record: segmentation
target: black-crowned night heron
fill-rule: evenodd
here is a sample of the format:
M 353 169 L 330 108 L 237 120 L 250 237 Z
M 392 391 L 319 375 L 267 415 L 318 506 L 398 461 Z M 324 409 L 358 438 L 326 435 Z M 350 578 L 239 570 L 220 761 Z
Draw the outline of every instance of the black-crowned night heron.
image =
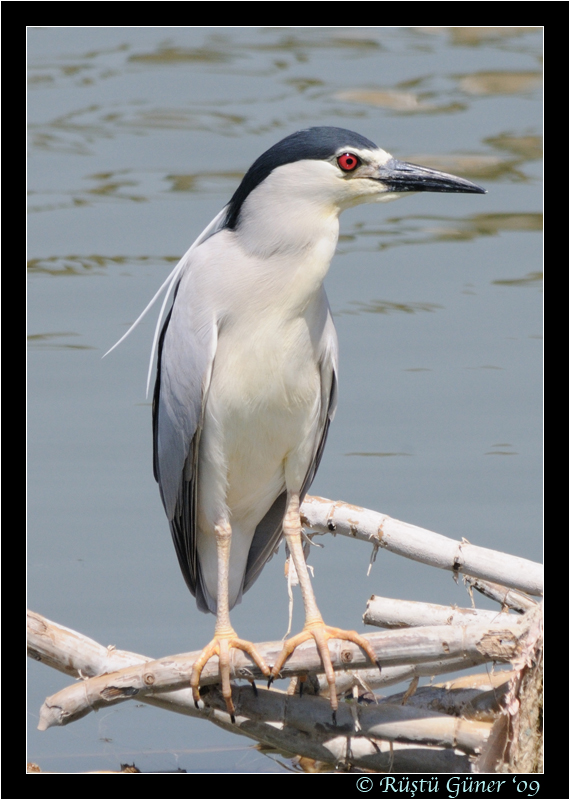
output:
M 312 637 L 316 642 L 328 680 L 333 714 L 338 705 L 327 639 L 338 638 L 354 641 L 375 661 L 374 651 L 358 633 L 327 627 L 318 609 L 303 555 L 299 507 L 317 472 L 337 402 L 337 338 L 323 283 L 336 247 L 341 210 L 362 203 L 387 201 L 417 191 L 484 193 L 482 188 L 462 178 L 397 160 L 360 134 L 336 127 L 314 127 L 291 134 L 270 148 L 251 166 L 228 204 L 190 248 L 166 283 L 175 290 L 173 305 L 161 330 L 158 346 L 158 371 L 154 393 L 154 469 L 182 573 L 201 610 L 217 614 L 214 637 L 194 666 L 191 683 L 197 704 L 201 671 L 211 655 L 218 654 L 223 694 L 232 719 L 229 649 L 244 649 L 270 680 L 276 675 L 298 644 Z M 287 641 L 271 671 L 251 643 L 239 639 L 231 626 L 229 612 L 259 575 L 284 535 L 300 582 L 306 617 L 303 631 Z

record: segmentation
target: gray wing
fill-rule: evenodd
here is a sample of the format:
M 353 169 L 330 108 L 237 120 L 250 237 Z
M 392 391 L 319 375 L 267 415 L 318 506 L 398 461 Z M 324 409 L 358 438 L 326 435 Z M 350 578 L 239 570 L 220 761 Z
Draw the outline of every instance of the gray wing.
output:
M 213 314 L 208 325 L 201 319 L 196 319 L 193 324 L 188 324 L 188 314 L 177 313 L 178 284 L 170 313 L 166 319 L 159 338 L 157 373 L 153 401 L 153 457 L 154 473 L 169 522 L 174 545 L 182 573 L 189 589 L 197 598 L 199 609 L 208 610 L 202 593 L 197 556 L 196 537 L 197 461 L 203 411 L 203 399 L 210 381 L 217 337 Z
M 319 343 L 319 365 L 321 380 L 321 406 L 318 429 L 314 444 L 313 455 L 300 492 L 301 503 L 314 480 L 323 454 L 330 424 L 333 420 L 337 404 L 338 347 L 336 332 L 328 303 L 324 295 L 324 323 Z M 258 577 L 267 561 L 272 557 L 279 545 L 283 534 L 282 525 L 287 503 L 287 493 L 285 489 L 277 498 L 265 516 L 257 526 L 250 549 L 244 581 L 243 592 L 247 591 Z
M 197 558 L 195 529 L 196 519 L 197 460 L 203 410 L 203 398 L 209 384 L 217 338 L 217 332 L 213 314 L 207 319 L 180 314 L 175 303 L 183 280 L 188 279 L 192 266 L 192 252 L 208 239 L 224 229 L 227 213 L 226 205 L 191 245 L 169 277 L 170 285 L 176 284 L 172 305 L 160 333 L 157 350 L 157 374 L 153 397 L 153 468 L 169 523 L 175 548 L 183 575 L 190 590 L 197 598 L 199 607 L 207 611 L 201 590 Z

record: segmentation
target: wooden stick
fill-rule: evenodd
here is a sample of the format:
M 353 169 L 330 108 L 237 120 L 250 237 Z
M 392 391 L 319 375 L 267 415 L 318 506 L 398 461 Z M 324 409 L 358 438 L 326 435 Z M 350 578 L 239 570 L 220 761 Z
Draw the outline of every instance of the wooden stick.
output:
M 488 738 L 492 725 L 488 723 L 476 722 L 422 709 L 385 702 L 378 705 L 357 706 L 358 737 L 372 737 L 388 741 L 405 741 L 419 744 L 458 748 L 467 753 L 479 753 Z M 249 687 L 234 687 L 233 698 L 237 716 L 245 716 L 250 720 L 271 721 L 303 731 L 312 738 L 334 737 L 356 731 L 350 704 L 341 703 L 337 712 L 337 726 L 333 724 L 330 706 L 324 698 L 292 696 L 282 692 L 259 689 L 257 698 Z M 216 688 L 204 697 L 206 703 L 220 709 L 224 708 L 221 692 Z
M 520 592 L 508 588 L 502 585 L 470 577 L 466 575 L 464 580 L 469 589 L 473 588 L 485 596 L 501 604 L 502 610 L 510 608 L 519 613 L 524 613 L 536 607 L 537 601 Z
M 271 723 L 239 716 L 233 725 L 224 707 L 220 710 L 210 706 L 195 709 L 191 691 L 187 688 L 169 692 L 139 695 L 136 701 L 190 716 L 205 718 L 229 732 L 244 735 L 277 749 L 332 764 L 356 765 L 363 769 L 394 770 L 412 772 L 424 772 L 428 769 L 446 772 L 468 772 L 470 763 L 469 758 L 455 749 L 414 745 L 397 742 L 390 743 L 372 738 L 355 738 L 342 734 L 311 739 L 304 732 L 289 726 L 282 728 Z M 31 657 L 75 677 L 90 675 L 97 669 L 106 670 L 116 664 L 148 663 L 151 659 L 141 655 L 102 646 L 88 637 L 30 611 L 28 615 L 28 652 Z M 413 672 L 421 670 L 421 666 L 385 668 L 384 673 L 392 673 L 392 682 L 397 682 Z M 469 660 L 450 660 L 447 669 L 457 669 L 461 663 L 469 667 Z M 337 679 L 352 678 L 354 673 L 338 673 Z M 431 671 L 444 669 L 444 664 L 433 662 Z M 375 667 L 369 671 L 379 674 Z M 328 714 L 330 709 L 325 699 Z
M 363 617 L 364 623 L 384 628 L 395 629 L 419 626 L 438 625 L 467 625 L 476 623 L 483 624 L 508 624 L 517 617 L 496 611 L 468 608 L 462 608 L 412 601 L 400 600 L 373 595 L 368 601 L 366 611 Z
M 78 632 L 53 622 L 39 614 L 28 610 L 27 615 L 27 642 L 28 656 L 70 676 L 76 678 L 83 678 L 114 672 L 123 668 L 152 660 L 151 658 L 128 651 L 117 650 L 113 645 L 106 647 Z
M 451 672 L 470 669 L 486 663 L 487 659 L 482 653 L 477 656 L 451 658 L 408 665 L 383 667 L 381 673 L 375 668 L 367 667 L 339 672 L 335 672 L 337 690 L 339 695 L 346 693 L 356 686 L 365 687 L 372 689 L 386 688 L 395 684 L 409 681 L 419 677 L 432 677 Z M 324 674 L 320 673 L 316 676 L 320 684 L 319 695 L 328 697 L 328 689 Z
M 295 699 L 307 707 L 301 709 L 300 716 L 307 715 L 314 720 L 308 701 L 315 700 L 324 703 L 323 715 L 325 726 L 312 725 L 312 735 L 296 727 L 291 716 L 285 725 L 284 719 L 276 719 L 276 713 L 294 699 L 290 697 L 274 703 L 275 696 L 283 697 L 283 693 L 273 689 L 269 692 L 263 689 L 260 708 L 270 721 L 260 720 L 257 715 L 249 715 L 248 694 L 252 691 L 245 687 L 234 689 L 233 697 L 237 705 L 235 723 L 231 729 L 255 739 L 292 756 L 301 754 L 304 759 L 311 759 L 325 765 L 348 768 L 353 765 L 365 770 L 422 773 L 429 769 L 436 772 L 466 773 L 470 771 L 471 759 L 457 748 L 425 745 L 384 740 L 354 732 L 354 722 L 351 714 L 348 732 L 345 725 L 332 726 L 330 707 L 328 701 L 306 697 Z M 219 692 L 214 689 L 208 696 L 209 705 L 206 709 L 210 720 L 217 724 L 229 719 Z M 266 705 L 266 695 L 271 695 L 271 703 Z M 251 705 L 257 705 L 252 698 Z
M 91 678 L 66 688 L 46 700 L 40 712 L 39 730 L 44 730 L 53 725 L 62 725 L 81 717 L 95 709 L 128 699 L 182 688 L 188 685 L 192 666 L 200 653 L 196 652 L 167 657 L 127 667 L 113 673 Z M 518 617 L 508 626 L 469 625 L 463 628 L 456 626 L 435 626 L 399 631 L 392 631 L 365 635 L 378 657 L 385 665 L 410 664 L 451 659 L 481 657 L 486 660 L 508 662 L 516 653 L 517 641 L 524 629 L 524 617 Z M 281 670 L 282 677 L 322 671 L 320 659 L 313 641 L 299 646 Z M 368 660 L 358 646 L 349 642 L 332 640 L 330 644 L 331 661 L 335 670 L 365 666 Z M 261 672 L 245 653 L 232 650 L 232 676 L 236 678 L 261 678 Z M 212 659 L 205 666 L 201 680 L 202 687 L 219 681 L 217 660 Z M 259 644 L 258 649 L 267 663 L 273 663 L 281 649 L 281 642 Z M 39 649 L 37 640 L 31 647 L 37 653 Z
M 459 574 L 463 573 L 498 583 L 510 588 L 519 589 L 531 595 L 543 595 L 543 567 L 529 560 L 473 545 L 465 540 L 457 541 L 433 532 L 394 519 L 380 513 L 339 501 L 335 501 L 307 495 L 301 507 L 303 525 L 311 530 L 323 533 L 332 532 L 369 542 L 377 548 L 383 548 L 408 558 Z
M 492 723 L 503 708 L 505 696 L 509 688 L 509 682 L 515 674 L 513 670 L 466 675 L 454 680 L 429 686 L 420 687 L 408 699 L 404 692 L 379 700 L 380 704 L 387 702 L 397 704 L 405 701 L 407 706 L 447 714 L 458 717 Z

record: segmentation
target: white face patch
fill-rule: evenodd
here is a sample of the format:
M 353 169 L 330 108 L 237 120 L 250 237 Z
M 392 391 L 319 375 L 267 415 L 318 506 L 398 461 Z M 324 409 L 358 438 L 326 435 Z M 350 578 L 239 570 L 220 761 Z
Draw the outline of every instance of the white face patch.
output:
M 380 148 L 359 148 L 346 146 L 339 148 L 329 163 L 334 167 L 337 180 L 337 187 L 342 186 L 336 195 L 338 205 L 342 209 L 368 202 L 383 202 L 395 199 L 401 195 L 396 195 L 380 180 L 380 169 L 394 158 L 391 154 Z M 355 167 L 351 165 L 351 156 L 357 159 L 358 163 Z

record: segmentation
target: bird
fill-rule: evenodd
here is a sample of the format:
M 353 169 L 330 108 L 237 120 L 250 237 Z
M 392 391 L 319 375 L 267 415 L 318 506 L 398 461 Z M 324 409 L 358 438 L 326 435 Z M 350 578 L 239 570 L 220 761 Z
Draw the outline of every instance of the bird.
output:
M 183 577 L 200 610 L 217 615 L 214 635 L 192 667 L 191 684 L 194 701 L 199 708 L 201 672 L 209 659 L 217 654 L 223 695 L 230 718 L 236 721 L 230 681 L 230 651 L 233 647 L 247 652 L 270 683 L 278 675 L 288 657 L 303 640 L 314 639 L 325 671 L 334 721 L 338 704 L 328 642 L 333 637 L 354 642 L 380 667 L 373 649 L 361 635 L 326 625 L 319 611 L 303 554 L 300 506 L 317 472 L 337 403 L 338 347 L 334 323 L 323 284 L 338 241 L 340 212 L 358 204 L 390 201 L 413 192 L 485 193 L 484 189 L 467 180 L 426 167 L 400 161 L 362 135 L 340 127 L 318 126 L 296 131 L 273 145 L 252 164 L 227 204 L 184 255 L 161 289 L 167 289 L 152 349 L 157 351 L 153 407 L 153 457 L 154 471 Z M 240 639 L 230 623 L 230 612 L 256 580 L 284 537 L 299 579 L 306 619 L 302 632 L 286 640 L 277 661 L 270 668 L 251 642 Z M 173 292 L 173 300 L 162 324 L 168 298 Z

